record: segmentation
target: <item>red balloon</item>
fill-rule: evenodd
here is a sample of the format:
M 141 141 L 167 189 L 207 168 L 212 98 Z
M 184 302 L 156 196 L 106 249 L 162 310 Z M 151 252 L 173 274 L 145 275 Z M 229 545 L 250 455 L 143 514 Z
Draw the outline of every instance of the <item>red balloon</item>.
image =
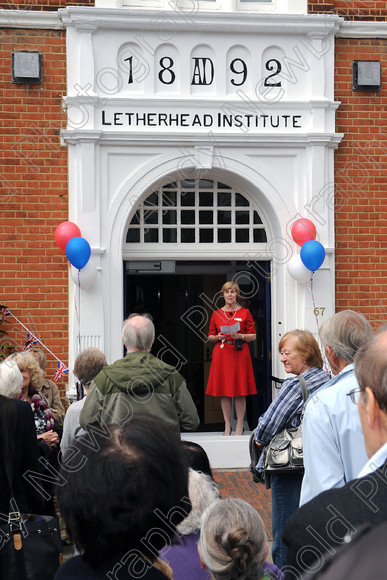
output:
M 81 237 L 81 232 L 78 226 L 72 222 L 68 221 L 64 221 L 58 226 L 55 231 L 55 240 L 60 249 L 65 252 L 68 241 L 74 237 Z
M 294 241 L 301 247 L 306 241 L 315 240 L 316 236 L 316 228 L 313 222 L 306 218 L 300 218 L 293 223 L 291 230 L 291 234 Z

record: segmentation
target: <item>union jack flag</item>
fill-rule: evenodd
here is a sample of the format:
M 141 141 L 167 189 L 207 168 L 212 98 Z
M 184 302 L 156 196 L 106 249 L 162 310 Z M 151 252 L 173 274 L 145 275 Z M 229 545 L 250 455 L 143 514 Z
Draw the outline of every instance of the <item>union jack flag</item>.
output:
M 10 311 L 5 307 L 1 307 L 0 309 L 0 313 L 4 316 L 6 316 L 10 315 Z
M 28 350 L 38 343 L 39 342 L 36 338 L 32 333 L 28 331 L 26 340 L 24 345 L 23 350 Z
M 58 362 L 57 368 L 53 381 L 56 382 L 57 382 L 59 378 L 63 376 L 69 372 L 69 370 L 62 362 Z

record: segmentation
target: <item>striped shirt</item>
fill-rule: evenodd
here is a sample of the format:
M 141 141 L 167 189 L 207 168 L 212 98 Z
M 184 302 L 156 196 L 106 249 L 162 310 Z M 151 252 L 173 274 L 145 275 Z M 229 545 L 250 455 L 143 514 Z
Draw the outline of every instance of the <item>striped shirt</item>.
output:
M 300 420 L 303 404 L 301 384 L 297 376 L 285 380 L 278 394 L 264 414 L 259 419 L 255 434 L 256 441 L 266 446 L 275 435 L 287 427 L 296 427 L 300 424 Z M 306 370 L 301 374 L 307 383 L 308 391 L 308 397 L 312 394 L 325 383 L 330 380 L 330 376 L 322 369 L 314 367 Z M 263 469 L 263 452 L 256 468 Z

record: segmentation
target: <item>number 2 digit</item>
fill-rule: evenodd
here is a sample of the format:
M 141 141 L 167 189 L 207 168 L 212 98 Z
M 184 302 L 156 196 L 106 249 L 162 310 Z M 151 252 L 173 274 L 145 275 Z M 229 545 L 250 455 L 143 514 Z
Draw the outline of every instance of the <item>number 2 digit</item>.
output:
M 267 61 L 265 66 L 266 70 L 271 71 L 275 70 L 272 74 L 266 77 L 264 82 L 264 86 L 269 87 L 281 87 L 281 81 L 277 82 L 278 83 L 268 82 L 270 78 L 272 78 L 276 76 L 280 73 L 282 69 L 280 61 L 276 59 L 271 59 Z

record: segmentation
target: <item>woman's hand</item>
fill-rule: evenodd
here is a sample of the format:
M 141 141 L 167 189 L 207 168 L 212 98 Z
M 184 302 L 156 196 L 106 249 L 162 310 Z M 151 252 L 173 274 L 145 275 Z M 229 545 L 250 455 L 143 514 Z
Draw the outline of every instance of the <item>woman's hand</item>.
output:
M 246 335 L 238 332 L 228 335 L 234 340 L 239 340 L 237 339 L 245 340 Z
M 221 341 L 226 339 L 226 335 L 220 332 L 216 335 L 212 335 L 208 336 L 208 339 L 213 342 L 216 342 Z
M 59 437 L 57 433 L 52 430 L 49 431 L 37 436 L 38 439 L 43 439 L 45 443 L 51 447 L 55 447 L 58 445 L 59 441 Z

